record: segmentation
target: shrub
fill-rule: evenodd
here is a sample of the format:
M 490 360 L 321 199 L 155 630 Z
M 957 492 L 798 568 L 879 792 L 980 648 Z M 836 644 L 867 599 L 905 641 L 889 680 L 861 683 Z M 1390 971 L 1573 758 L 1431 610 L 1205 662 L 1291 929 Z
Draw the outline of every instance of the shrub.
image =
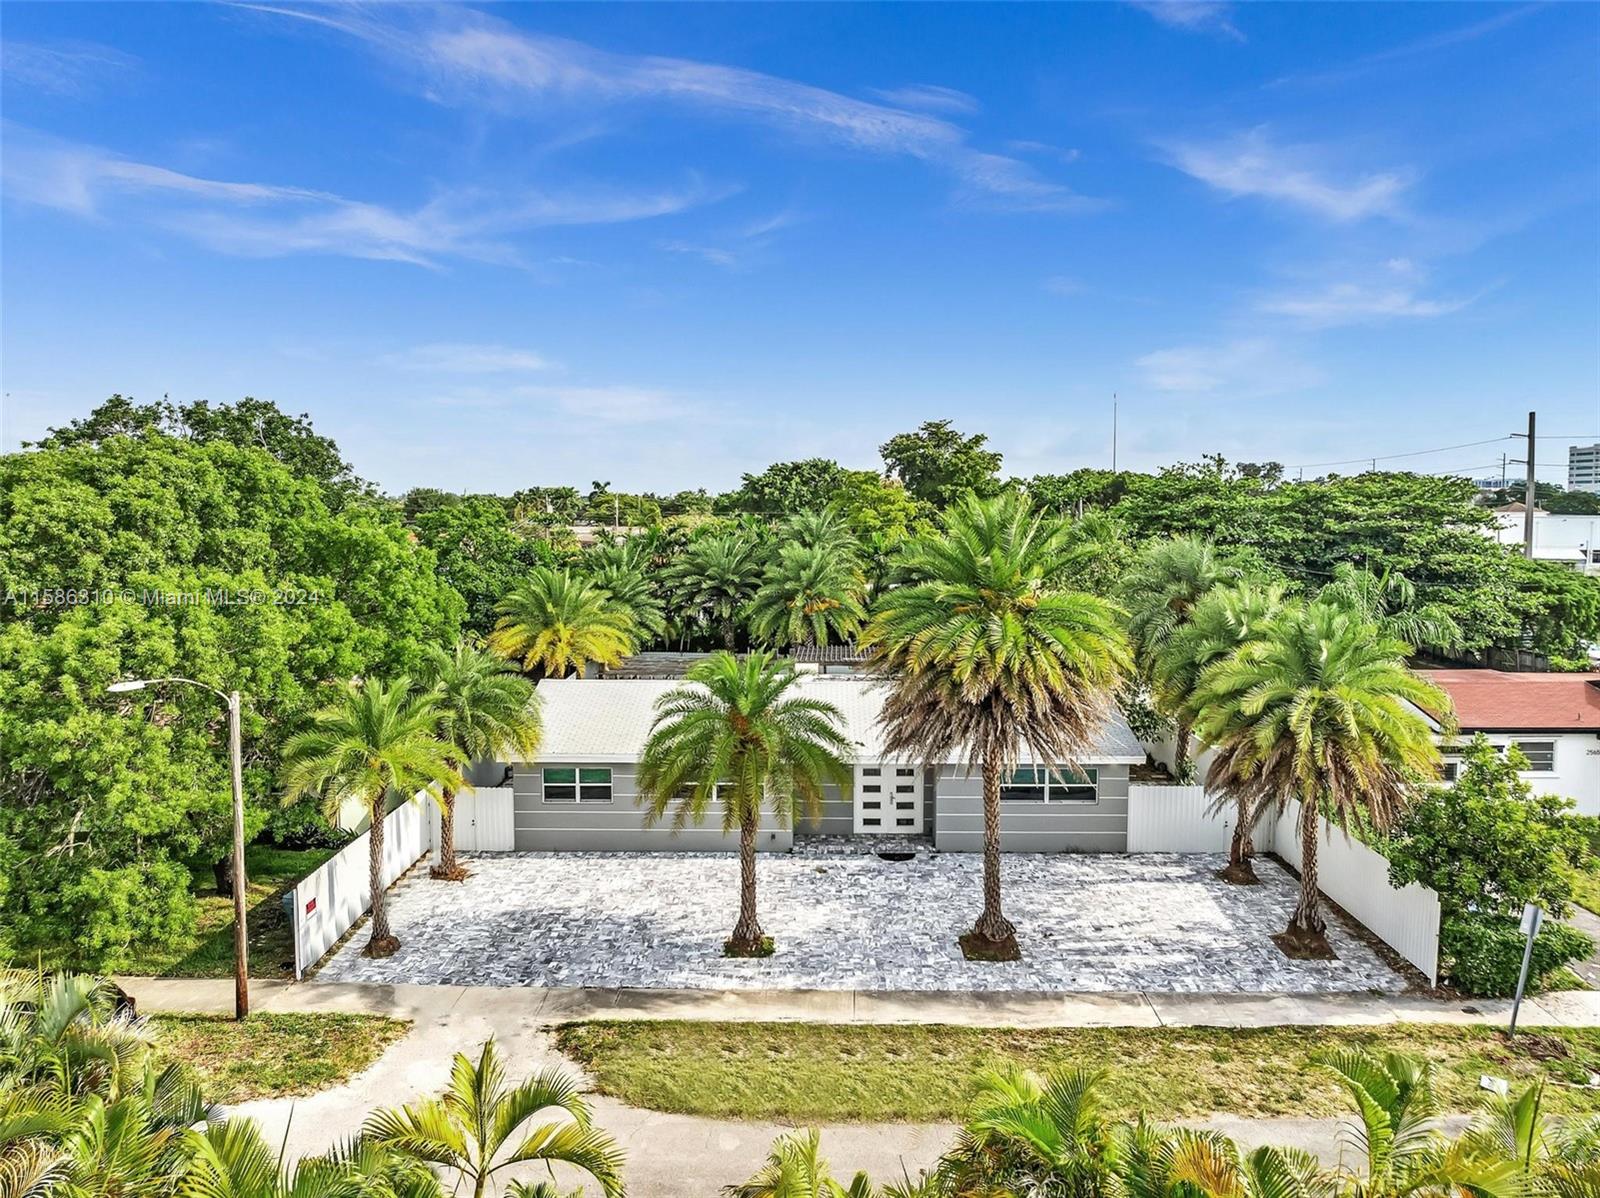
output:
M 1517 920 L 1503 917 L 1465 916 L 1444 919 L 1441 928 L 1441 952 L 1445 972 L 1461 990 L 1483 997 L 1506 997 L 1514 994 L 1521 967 L 1526 939 Z M 1546 922 L 1535 941 L 1530 970 L 1531 984 L 1573 961 L 1586 957 L 1595 947 L 1589 936 L 1565 925 Z
M 328 821 L 317 803 L 295 803 L 274 807 L 268 816 L 265 833 L 272 843 L 286 849 L 340 848 L 354 838 L 351 833 L 337 827 Z

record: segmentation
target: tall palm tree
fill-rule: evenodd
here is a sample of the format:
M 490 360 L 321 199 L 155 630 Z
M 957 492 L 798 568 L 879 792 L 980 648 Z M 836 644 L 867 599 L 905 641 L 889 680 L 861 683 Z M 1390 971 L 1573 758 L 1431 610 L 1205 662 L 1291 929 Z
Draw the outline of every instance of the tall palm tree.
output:
M 1348 563 L 1341 563 L 1335 567 L 1332 580 L 1323 587 L 1318 596 L 1349 606 L 1376 624 L 1383 635 L 1403 642 L 1413 649 L 1430 648 L 1448 653 L 1459 649 L 1464 641 L 1464 632 L 1449 610 L 1438 604 L 1418 604 L 1415 586 L 1400 572 L 1387 569 L 1377 572 Z
M 520 661 L 524 670 L 541 677 L 560 677 L 581 673 L 590 661 L 612 666 L 634 651 L 637 629 L 633 618 L 596 585 L 565 570 L 537 567 L 496 605 L 500 616 L 488 639 L 489 648 L 507 658 Z
M 605 564 L 591 570 L 588 575 L 589 582 L 606 594 L 613 606 L 627 614 L 633 622 L 641 646 L 648 646 L 662 641 L 666 637 L 667 623 L 662 600 L 646 573 L 639 568 L 616 564 Z
M 1406 645 L 1380 636 L 1374 625 L 1339 605 L 1319 601 L 1284 613 L 1266 638 L 1245 645 L 1205 673 L 1195 696 L 1200 734 L 1218 750 L 1210 775 L 1224 787 L 1248 789 L 1253 802 L 1284 804 L 1300 799 L 1301 895 L 1284 935 L 1287 949 L 1327 954 L 1317 875 L 1317 827 L 1324 816 L 1341 824 L 1358 822 L 1380 830 L 1393 824 L 1418 782 L 1437 777 L 1439 758 L 1427 721 L 1415 710 L 1449 711 L 1448 697 L 1405 667 Z
M 538 699 L 534 686 L 505 660 L 462 641 L 449 650 L 430 645 L 426 648 L 423 681 L 435 702 L 439 738 L 449 746 L 448 765 L 458 775 L 467 764 L 515 751 L 527 759 L 537 751 L 541 733 Z M 459 881 L 468 876 L 456 858 L 454 821 L 457 790 L 447 781 L 442 785 L 439 863 L 430 873 L 436 879 Z
M 795 513 L 782 523 L 779 532 L 782 542 L 822 550 L 854 560 L 860 556 L 860 546 L 848 522 L 842 513 L 832 507 Z
M 780 649 L 802 644 L 827 645 L 831 639 L 848 640 L 859 630 L 867 615 L 862 603 L 864 580 L 853 555 L 828 547 L 791 544 L 782 547 L 776 560 L 769 565 L 763 583 L 746 611 L 753 636 Z
M 390 957 L 401 945 L 388 926 L 382 872 L 386 796 L 393 792 L 410 797 L 423 790 L 437 801 L 441 787 L 459 788 L 464 782 L 452 764 L 453 747 L 438 736 L 439 714 L 435 695 L 417 691 L 407 677 L 387 683 L 373 677 L 345 688 L 336 701 L 312 715 L 309 729 L 291 738 L 284 751 L 282 778 L 286 801 L 309 795 L 320 795 L 331 818 L 346 796 L 359 796 L 369 810 L 369 883 L 371 890 L 371 934 L 364 952 L 373 957 Z
M 1117 609 L 1103 599 L 1079 592 L 1053 589 L 1047 580 L 1060 577 L 1066 550 L 1061 525 L 1036 513 L 1025 498 L 1013 494 L 987 499 L 969 497 L 944 512 L 942 532 L 909 544 L 906 567 L 919 582 L 887 592 L 879 601 L 861 642 L 874 653 L 870 667 L 891 684 L 882 712 L 886 755 L 945 761 L 963 758 L 982 772 L 984 816 L 983 911 L 962 946 L 979 957 L 1015 957 L 1015 929 L 1002 912 L 1000 866 L 1000 789 L 1024 749 L 1042 766 L 1070 766 L 1087 750 L 1114 707 L 1114 695 L 1132 661 Z
M 1193 606 L 1188 621 L 1173 633 L 1155 660 L 1153 672 L 1154 694 L 1165 710 L 1181 714 L 1190 726 L 1201 714 L 1195 697 L 1205 671 L 1244 645 L 1270 635 L 1272 623 L 1283 610 L 1286 589 L 1280 583 L 1241 582 L 1217 585 Z M 1253 851 L 1251 832 L 1261 813 L 1253 804 L 1253 786 L 1229 786 L 1229 779 L 1213 775 L 1207 783 L 1223 804 L 1233 803 L 1236 810 L 1228 867 L 1219 874 L 1225 880 L 1249 885 L 1258 882 L 1249 860 Z
M 489 1192 L 497 1174 L 508 1167 L 533 1163 L 568 1166 L 591 1178 L 606 1198 L 620 1198 L 626 1192 L 622 1177 L 623 1153 L 611 1135 L 592 1124 L 588 1106 L 572 1078 L 556 1069 L 547 1069 L 515 1086 L 510 1085 L 492 1038 L 485 1043 L 476 1061 L 456 1053 L 448 1086 L 440 1096 L 373 1113 L 364 1126 L 363 1137 L 398 1152 L 454 1173 L 476 1198 Z
M 681 608 L 717 632 L 725 649 L 731 651 L 736 647 L 740 615 L 758 588 L 762 570 L 759 548 L 752 536 L 740 532 L 700 537 L 692 542 L 667 570 L 667 581 Z
M 1238 574 L 1219 560 L 1210 542 L 1198 537 L 1175 537 L 1148 545 L 1120 581 L 1119 594 L 1128 614 L 1128 630 L 1133 643 L 1140 680 L 1149 686 L 1165 645 L 1188 620 L 1197 602 L 1216 585 Z M 1189 715 L 1178 710 L 1171 713 L 1175 726 L 1174 773 L 1180 782 L 1191 778 L 1190 745 L 1192 722 Z
M 792 823 L 797 798 L 813 817 L 819 812 L 826 783 L 849 789 L 853 746 L 841 731 L 845 717 L 830 703 L 795 693 L 799 678 L 792 663 L 754 651 L 741 660 L 720 650 L 687 671 L 685 685 L 670 690 L 657 701 L 655 719 L 637 771 L 637 785 L 652 825 L 671 810 L 676 828 L 702 823 L 714 802 L 721 802 L 724 833 L 738 832 L 741 874 L 740 915 L 725 949 L 730 956 L 763 955 L 768 949 L 757 917 L 755 868 L 758 825 L 764 806 L 784 824 Z

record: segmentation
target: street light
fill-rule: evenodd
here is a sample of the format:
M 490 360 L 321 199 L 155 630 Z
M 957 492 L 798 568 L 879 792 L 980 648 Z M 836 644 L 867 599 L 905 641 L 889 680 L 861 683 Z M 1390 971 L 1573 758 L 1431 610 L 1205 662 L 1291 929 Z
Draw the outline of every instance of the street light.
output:
M 229 720 L 229 751 L 231 771 L 233 831 L 232 868 L 235 923 L 234 939 L 235 957 L 235 1018 L 242 1021 L 249 1013 L 247 929 L 246 924 L 246 889 L 241 746 L 241 697 L 238 691 L 224 692 L 219 689 L 188 678 L 168 677 L 148 680 L 141 679 L 113 682 L 107 688 L 107 693 L 120 694 L 141 691 L 149 687 L 168 684 L 185 684 L 209 691 L 226 703 Z

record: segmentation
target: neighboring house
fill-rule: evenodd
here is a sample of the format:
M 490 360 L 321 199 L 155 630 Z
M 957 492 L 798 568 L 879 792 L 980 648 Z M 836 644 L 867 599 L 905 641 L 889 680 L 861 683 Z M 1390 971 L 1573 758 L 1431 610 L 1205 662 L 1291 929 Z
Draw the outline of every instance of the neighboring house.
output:
M 683 681 L 670 678 L 547 679 L 540 684 L 544 739 L 535 760 L 512 762 L 516 849 L 563 851 L 732 851 L 738 838 L 722 834 L 720 813 L 711 811 L 704 825 L 674 832 L 671 815 L 649 828 L 637 800 L 635 772 L 653 721 L 657 698 Z M 759 847 L 767 851 L 786 851 L 809 836 L 924 837 L 940 851 L 976 851 L 982 847 L 981 776 L 952 761 L 930 765 L 885 757 L 878 721 L 884 694 L 883 685 L 859 678 L 811 675 L 798 682 L 802 693 L 834 703 L 845 715 L 845 733 L 856 746 L 851 794 L 829 787 L 819 822 L 811 825 L 802 813 L 795 828 L 781 828 L 769 815 L 763 821 Z M 1008 782 L 1002 797 L 1002 847 L 1009 851 L 1126 852 L 1129 766 L 1144 762 L 1144 749 L 1117 714 L 1075 772 L 1022 766 Z
M 1550 673 L 1511 673 L 1492 670 L 1455 669 L 1418 671 L 1450 695 L 1460 732 L 1453 740 L 1438 736 L 1445 755 L 1445 779 L 1455 778 L 1463 745 L 1481 731 L 1498 749 L 1515 743 L 1530 762 L 1525 777 L 1539 793 L 1553 793 L 1574 800 L 1581 814 L 1600 815 L 1600 674 Z M 1440 727 L 1436 714 L 1424 712 L 1437 733 Z
M 1551 561 L 1588 574 L 1600 574 L 1600 516 L 1552 514 L 1535 508 L 1533 528 L 1533 558 L 1540 560 Z M 1483 530 L 1499 543 L 1511 547 L 1523 545 L 1526 507 L 1519 501 L 1494 509 L 1495 524 Z

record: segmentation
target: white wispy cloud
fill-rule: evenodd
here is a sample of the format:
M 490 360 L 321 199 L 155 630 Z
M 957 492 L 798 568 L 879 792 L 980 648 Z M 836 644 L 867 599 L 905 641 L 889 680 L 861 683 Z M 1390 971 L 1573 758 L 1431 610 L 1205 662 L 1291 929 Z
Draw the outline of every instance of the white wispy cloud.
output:
M 1131 0 L 1134 6 L 1166 26 L 1184 31 L 1216 35 L 1240 42 L 1245 41 L 1245 36 L 1232 21 L 1232 5 L 1214 0 Z
M 1439 317 L 1459 311 L 1473 302 L 1473 297 L 1446 299 L 1426 298 L 1415 287 L 1403 284 L 1377 285 L 1354 283 L 1337 283 L 1313 292 L 1272 297 L 1258 305 L 1260 311 L 1269 314 L 1287 316 L 1316 327 L 1332 327 L 1398 318 L 1415 319 Z
M 88 94 L 130 72 L 139 64 L 137 59 L 115 48 L 94 43 L 73 41 L 48 44 L 8 39 L 0 42 L 0 71 L 9 85 L 28 87 L 58 95 L 75 96 Z
M 1250 196 L 1289 205 L 1336 222 L 1348 222 L 1370 217 L 1399 215 L 1401 199 L 1414 182 L 1414 173 L 1407 169 L 1364 173 L 1345 179 L 1331 177 L 1324 151 L 1312 146 L 1276 144 L 1261 127 L 1237 137 L 1214 143 L 1178 143 L 1167 146 L 1168 162 L 1179 170 L 1232 197 Z
M 1189 344 L 1158 350 L 1139 357 L 1135 363 L 1148 387 L 1159 391 L 1196 395 L 1222 393 L 1239 399 L 1303 390 L 1322 381 L 1321 372 L 1268 338 L 1245 338 L 1217 344 Z
M 783 210 L 768 216 L 755 219 L 716 235 L 712 238 L 695 240 L 679 238 L 665 239 L 657 243 L 659 249 L 665 252 L 699 258 L 709 264 L 723 269 L 737 271 L 747 269 L 763 257 L 778 232 L 798 222 L 801 218 L 793 211 Z
M 540 228 L 628 222 L 676 213 L 726 195 L 696 179 L 681 186 L 653 191 L 594 190 L 564 193 L 445 190 L 412 209 L 402 209 L 296 186 L 209 179 L 126 158 L 96 147 L 61 141 L 7 124 L 2 183 L 7 197 L 96 219 L 125 217 L 154 225 L 223 253 L 249 257 L 276 257 L 299 253 L 321 253 L 435 266 L 448 257 L 517 263 L 516 235 Z
M 586 385 L 541 387 L 529 386 L 518 388 L 516 394 L 523 398 L 551 402 L 567 415 L 610 425 L 634 426 L 640 424 L 680 419 L 695 414 L 696 406 L 669 391 L 655 388 L 626 385 Z
M 1076 162 L 1081 156 L 1081 151 L 1075 148 L 1061 147 L 1032 139 L 1012 139 L 1005 143 L 1007 148 L 1018 153 L 1042 155 L 1066 163 Z
M 970 114 L 979 111 L 981 106 L 978 100 L 967 93 L 952 88 L 936 85 L 913 85 L 898 88 L 874 89 L 872 94 L 898 107 L 961 114 Z
M 851 97 L 820 87 L 743 68 L 672 57 L 613 53 L 573 40 L 523 30 L 488 14 L 457 6 L 393 6 L 380 9 L 302 9 L 278 5 L 250 4 L 238 6 L 297 18 L 345 32 L 418 73 L 425 95 L 443 101 L 486 104 L 502 110 L 520 104 L 546 110 L 554 101 L 581 104 L 669 103 L 753 120 L 838 143 L 863 152 L 912 158 L 942 169 L 957 181 L 957 200 L 1010 210 L 1072 212 L 1096 209 L 1099 202 L 1040 175 L 1025 162 L 974 148 L 965 129 L 935 115 Z
M 1087 289 L 1086 285 L 1081 281 L 1073 277 L 1062 275 L 1054 275 L 1046 278 L 1041 285 L 1044 290 L 1052 294 L 1060 296 L 1074 296 L 1084 293 Z
M 382 355 L 377 359 L 381 365 L 404 370 L 460 374 L 528 373 L 549 370 L 555 365 L 542 355 L 529 350 L 495 344 L 451 343 L 433 343 L 413 347 L 404 351 Z

